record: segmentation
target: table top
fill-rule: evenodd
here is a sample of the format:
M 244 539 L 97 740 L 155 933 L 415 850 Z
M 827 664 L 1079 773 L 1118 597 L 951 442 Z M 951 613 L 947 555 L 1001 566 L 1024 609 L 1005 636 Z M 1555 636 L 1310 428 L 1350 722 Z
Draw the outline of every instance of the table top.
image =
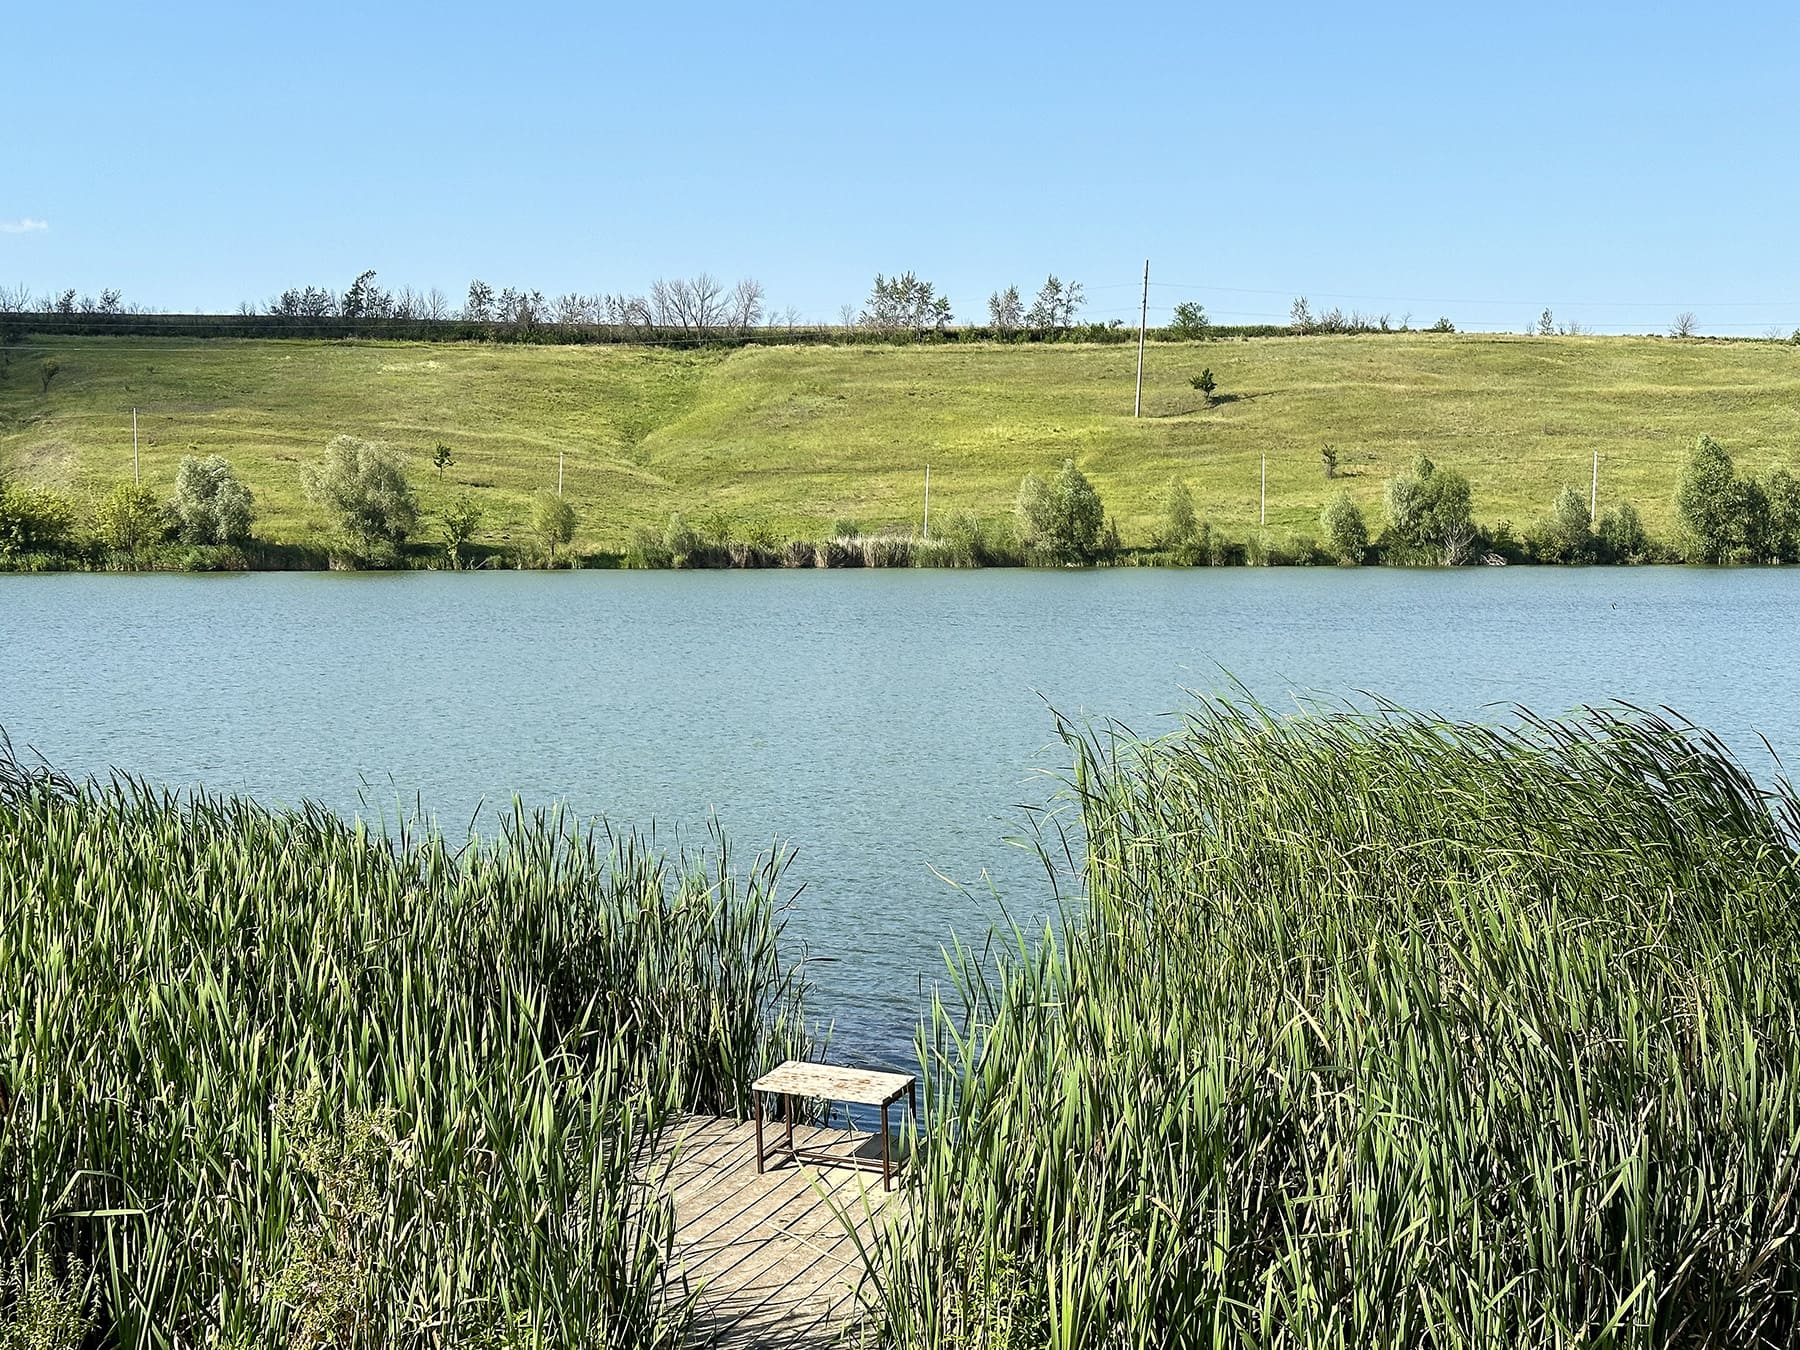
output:
M 840 1066 L 789 1060 L 751 1084 L 753 1091 L 778 1093 L 879 1106 L 890 1104 L 906 1093 L 915 1083 L 915 1075 L 856 1069 Z

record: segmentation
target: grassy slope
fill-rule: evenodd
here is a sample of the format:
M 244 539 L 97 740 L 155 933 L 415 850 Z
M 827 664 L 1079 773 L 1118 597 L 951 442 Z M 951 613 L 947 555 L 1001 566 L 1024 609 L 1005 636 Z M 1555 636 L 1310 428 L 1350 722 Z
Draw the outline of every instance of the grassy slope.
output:
M 1633 338 L 1418 337 L 1275 339 L 1150 347 L 1143 420 L 1131 419 L 1134 347 L 753 348 L 729 353 L 402 344 L 94 339 L 16 347 L 0 388 L 0 466 L 88 499 L 130 473 L 130 408 L 139 406 L 146 481 L 168 487 L 183 453 L 225 452 L 258 496 L 262 535 L 288 540 L 310 537 L 320 525 L 301 493 L 300 468 L 338 431 L 389 440 L 412 455 L 427 510 L 468 486 L 489 506 L 487 538 L 520 538 L 530 492 L 555 483 L 557 451 L 567 451 L 567 491 L 582 515 L 581 544 L 617 549 L 635 523 L 718 510 L 785 535 L 815 535 L 839 515 L 876 527 L 917 523 L 923 463 L 931 461 L 934 511 L 1007 515 L 1020 476 L 1072 454 L 1097 483 L 1130 543 L 1150 533 L 1169 477 L 1186 476 L 1203 515 L 1238 536 L 1256 526 L 1259 454 L 1269 455 L 1269 524 L 1274 534 L 1316 533 L 1318 510 L 1339 485 L 1323 481 L 1318 448 L 1337 446 L 1350 494 L 1377 510 L 1383 481 L 1422 451 L 1471 477 L 1481 519 L 1535 520 L 1564 483 L 1587 486 L 1591 452 L 1600 451 L 1603 503 L 1633 500 L 1657 533 L 1671 528 L 1674 483 L 1683 452 L 1701 432 L 1721 440 L 1746 469 L 1800 461 L 1800 349 Z M 1204 410 L 1186 377 L 1212 367 L 1227 401 Z M 438 438 L 450 442 L 458 460 L 440 486 L 428 459 Z M 47 395 L 38 389 L 38 362 L 53 354 L 62 366 Z

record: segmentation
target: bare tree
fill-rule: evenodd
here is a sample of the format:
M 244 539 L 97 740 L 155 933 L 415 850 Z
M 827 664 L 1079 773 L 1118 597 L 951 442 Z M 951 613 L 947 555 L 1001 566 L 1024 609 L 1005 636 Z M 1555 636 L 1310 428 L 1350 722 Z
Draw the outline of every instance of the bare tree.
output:
M 764 310 L 764 290 L 761 283 L 752 278 L 745 278 L 737 282 L 731 292 L 727 303 L 731 325 L 740 333 L 744 333 L 762 321 Z
M 21 283 L 15 286 L 0 286 L 0 313 L 27 313 L 33 308 L 33 292 L 27 284 Z
M 840 326 L 847 331 L 852 329 L 856 326 L 857 308 L 853 303 L 846 303 L 840 306 L 838 317 Z
M 1677 338 L 1687 338 L 1695 336 L 1697 329 L 1697 320 L 1695 314 L 1690 311 L 1683 311 L 1675 317 L 1669 331 L 1671 336 Z
M 791 333 L 797 325 L 800 316 L 797 307 L 789 304 L 782 313 L 781 319 L 787 331 Z
M 578 325 L 586 321 L 587 306 L 584 297 L 577 293 L 569 292 L 558 296 L 554 302 L 555 320 L 558 324 L 568 326 Z
M 434 322 L 444 320 L 448 315 L 448 298 L 439 287 L 433 286 L 424 295 L 421 300 L 421 316 Z

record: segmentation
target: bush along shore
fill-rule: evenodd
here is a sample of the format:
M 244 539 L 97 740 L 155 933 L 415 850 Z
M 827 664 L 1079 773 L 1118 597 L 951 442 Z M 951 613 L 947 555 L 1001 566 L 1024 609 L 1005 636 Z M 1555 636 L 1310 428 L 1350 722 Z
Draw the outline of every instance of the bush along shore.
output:
M 745 1114 L 748 1082 L 778 1060 L 808 1051 L 801 970 L 781 941 L 785 854 L 778 849 L 740 868 L 720 837 L 685 855 L 659 855 L 643 837 L 578 828 L 562 815 L 515 812 L 497 839 L 459 844 L 409 824 L 381 833 L 313 806 L 274 811 L 236 798 L 170 794 L 130 780 L 81 785 L 18 764 L 0 737 L 0 1074 L 0 1345 L 178 1347 L 678 1347 L 691 1330 L 691 1295 L 666 1277 L 674 1223 L 668 1200 L 639 1173 L 660 1130 L 680 1110 Z
M 1632 711 L 1490 729 L 1386 711 L 1277 717 L 1251 705 L 1205 703 L 1182 735 L 1154 744 L 1074 731 L 1071 785 L 1088 852 L 1060 931 L 951 955 L 957 994 L 940 1001 L 921 1043 L 929 1132 L 918 1142 L 908 1215 L 878 1242 L 880 1332 L 889 1347 L 1792 1345 L 1800 1334 L 1800 1266 L 1790 1250 L 1800 1206 L 1800 797 L 1784 782 L 1761 786 L 1706 734 Z M 1046 846 L 1067 875 L 1067 840 Z
M 330 525 L 311 544 L 273 544 L 253 537 L 254 497 L 222 455 L 182 460 L 171 500 L 135 483 L 119 483 L 82 519 L 68 498 L 0 475 L 0 571 L 178 571 L 516 567 L 775 568 L 1058 566 L 1406 565 L 1659 563 L 1775 564 L 1800 562 L 1800 479 L 1781 467 L 1761 479 L 1737 471 L 1727 450 L 1703 436 L 1689 454 L 1677 488 L 1678 539 L 1652 539 L 1631 503 L 1594 516 L 1591 500 L 1572 484 L 1560 490 L 1544 516 L 1521 531 L 1508 521 L 1480 524 L 1467 477 L 1424 456 L 1384 486 L 1385 519 L 1378 532 L 1347 494 L 1332 498 L 1320 514 L 1318 534 L 1273 539 L 1262 530 L 1237 538 L 1196 516 L 1191 488 L 1179 477 L 1168 484 L 1161 523 L 1153 538 L 1127 545 L 1090 480 L 1070 458 L 1051 476 L 1026 475 L 1007 518 L 954 510 L 931 534 L 866 531 L 854 520 L 837 520 L 823 539 L 785 539 L 716 510 L 693 518 L 676 511 L 664 528 L 637 527 L 622 554 L 582 553 L 572 548 L 579 514 L 558 492 L 542 491 L 531 502 L 529 545 L 511 551 L 482 542 L 483 508 L 465 492 L 433 518 L 425 515 L 399 456 L 382 444 L 338 435 L 305 474 L 307 492 Z M 1330 445 L 1320 455 L 1327 478 L 1337 470 Z M 439 465 L 454 462 L 447 446 L 438 447 Z

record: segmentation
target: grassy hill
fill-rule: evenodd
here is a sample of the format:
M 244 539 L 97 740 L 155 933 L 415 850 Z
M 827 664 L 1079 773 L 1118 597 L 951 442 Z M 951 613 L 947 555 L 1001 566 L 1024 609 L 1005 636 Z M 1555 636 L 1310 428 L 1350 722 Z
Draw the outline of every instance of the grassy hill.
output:
M 10 347 L 0 379 L 0 468 L 88 502 L 131 473 L 131 408 L 138 407 L 145 481 L 170 488 L 183 454 L 223 452 L 258 496 L 259 534 L 285 542 L 315 537 L 322 523 L 303 495 L 300 470 L 340 431 L 389 441 L 409 456 L 428 512 L 468 488 L 486 504 L 488 541 L 522 538 L 530 493 L 556 483 L 558 452 L 565 454 L 566 491 L 580 513 L 579 547 L 618 550 L 635 524 L 724 510 L 743 528 L 763 526 L 785 536 L 819 536 L 834 518 L 905 530 L 920 520 L 924 466 L 930 461 L 934 517 L 963 507 L 990 518 L 1008 516 L 1020 476 L 1073 457 L 1096 483 L 1129 544 L 1151 534 L 1170 477 L 1187 479 L 1201 515 L 1239 537 L 1257 526 L 1260 455 L 1267 454 L 1270 533 L 1317 533 L 1320 507 L 1341 486 L 1378 515 L 1383 481 L 1423 452 L 1471 478 L 1478 519 L 1525 524 L 1544 514 L 1562 484 L 1588 485 L 1592 452 L 1599 451 L 1602 505 L 1631 500 L 1654 533 L 1668 533 L 1679 461 L 1698 434 L 1712 434 L 1751 471 L 1800 461 L 1800 347 L 1605 337 L 1541 338 L 1420 334 L 1151 345 L 1142 419 L 1132 418 L 1134 346 L 753 347 L 726 352 L 440 344 L 101 338 L 41 340 Z M 1222 400 L 1209 409 L 1187 381 L 1205 365 L 1215 371 Z M 457 462 L 440 480 L 429 462 L 436 441 L 450 444 Z M 1340 482 L 1324 480 L 1319 451 L 1329 441 L 1340 454 Z M 39 379 L 46 358 L 60 366 L 47 391 Z

